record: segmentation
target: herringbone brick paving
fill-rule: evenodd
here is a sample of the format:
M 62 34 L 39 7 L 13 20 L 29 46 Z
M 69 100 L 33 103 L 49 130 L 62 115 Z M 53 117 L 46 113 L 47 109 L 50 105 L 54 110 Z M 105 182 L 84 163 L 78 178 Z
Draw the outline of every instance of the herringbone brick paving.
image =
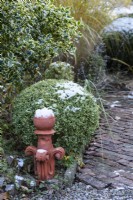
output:
M 118 92 L 113 92 L 105 96 L 104 100 L 105 99 L 107 103 L 105 107 L 106 113 L 106 117 L 101 115 L 100 126 L 96 132 L 93 140 L 86 150 L 84 154 L 84 160 L 85 166 L 79 169 L 76 175 L 77 179 L 95 188 L 100 189 L 106 188 L 108 187 L 112 188 L 123 187 L 133 187 L 133 91 L 120 91 Z

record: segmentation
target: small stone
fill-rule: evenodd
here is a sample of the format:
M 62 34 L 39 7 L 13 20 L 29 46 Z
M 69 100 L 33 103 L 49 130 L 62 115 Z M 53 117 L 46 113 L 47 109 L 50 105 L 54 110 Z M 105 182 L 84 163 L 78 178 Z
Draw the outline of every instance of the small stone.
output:
M 21 189 L 26 192 L 30 191 L 29 190 L 26 186 L 21 186 Z
M 5 190 L 7 192 L 12 195 L 14 195 L 15 191 L 15 187 L 14 184 L 7 184 Z
M 20 188 L 23 180 L 25 179 L 21 176 L 16 175 L 15 178 L 15 183 L 17 188 Z
M 32 188 L 36 186 L 36 181 L 33 181 L 33 179 L 30 183 L 30 187 L 32 187 Z
M 49 196 L 53 194 L 54 190 L 55 189 L 49 189 L 48 193 L 49 195 Z
M 84 184 L 81 182 L 79 182 L 78 185 L 81 186 Z
M 119 116 L 115 116 L 115 118 L 116 120 L 120 120 L 121 118 Z
M 55 179 L 50 179 L 52 180 L 47 180 L 47 183 L 50 184 L 54 184 L 58 185 L 59 184 L 59 180 Z
M 23 199 L 25 197 L 27 196 L 24 194 L 22 194 Z
M 92 190 L 93 189 L 91 185 L 87 185 L 86 188 L 86 190 Z
M 67 188 L 67 192 L 70 192 L 71 191 L 70 188 Z
M 14 160 L 14 156 L 10 155 L 9 157 L 8 155 L 6 159 L 8 163 L 10 166 L 12 164 Z
M 18 165 L 16 165 L 20 168 L 22 168 L 24 165 L 24 159 L 18 158 L 17 161 L 18 161 Z

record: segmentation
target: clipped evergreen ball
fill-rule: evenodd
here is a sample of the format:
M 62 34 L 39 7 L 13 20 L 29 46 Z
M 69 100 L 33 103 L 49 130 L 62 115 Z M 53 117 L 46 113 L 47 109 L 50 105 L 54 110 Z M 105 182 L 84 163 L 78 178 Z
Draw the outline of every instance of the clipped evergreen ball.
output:
M 24 148 L 28 145 L 36 145 L 37 137 L 34 133 L 33 119 L 35 111 L 45 107 L 53 110 L 56 118 L 56 122 L 55 127 L 56 132 L 53 137 L 53 142 L 56 147 L 60 146 L 65 148 L 67 155 L 80 153 L 81 149 L 84 145 L 88 143 L 91 135 L 98 126 L 99 116 L 99 110 L 98 106 L 95 101 L 95 98 L 82 87 L 79 85 L 71 81 L 61 80 L 55 80 L 47 79 L 49 80 L 41 81 L 29 87 L 22 91 L 15 101 L 13 107 L 13 123 L 15 128 L 14 133 L 14 139 L 16 142 L 16 149 L 19 141 L 19 145 Z
M 108 57 L 107 68 L 110 71 L 128 71 L 132 73 L 133 73 L 133 18 L 131 17 L 122 17 L 114 20 L 111 24 L 106 27 L 105 28 L 103 32 L 103 41 L 105 45 L 107 57 Z
M 69 63 L 58 61 L 56 62 L 54 62 L 49 65 L 48 69 L 46 69 L 45 74 L 45 78 L 48 79 L 61 79 L 72 80 L 74 79 L 74 75 L 73 66 L 72 67 Z

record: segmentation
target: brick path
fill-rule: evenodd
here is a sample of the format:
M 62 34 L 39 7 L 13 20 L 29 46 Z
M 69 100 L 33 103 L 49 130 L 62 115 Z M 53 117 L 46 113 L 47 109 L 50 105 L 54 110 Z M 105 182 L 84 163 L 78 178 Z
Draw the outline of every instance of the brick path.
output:
M 133 187 L 133 91 L 124 91 L 126 92 L 118 91 L 120 92 L 111 93 L 105 96 L 105 101 L 106 99 L 107 104 L 105 109 L 107 114 L 107 120 L 105 117 L 101 117 L 100 125 L 99 129 L 95 132 L 94 138 L 90 145 L 88 146 L 84 155 L 84 161 L 85 165 L 83 168 L 79 169 L 76 176 L 78 180 L 92 186 L 93 187 L 99 189 L 108 188 L 127 187 L 125 186 Z

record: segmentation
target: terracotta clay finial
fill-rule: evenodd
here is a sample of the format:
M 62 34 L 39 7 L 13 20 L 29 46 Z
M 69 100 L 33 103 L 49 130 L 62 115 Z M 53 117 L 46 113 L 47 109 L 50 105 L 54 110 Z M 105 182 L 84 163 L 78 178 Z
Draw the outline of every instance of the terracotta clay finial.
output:
M 55 117 L 53 111 L 46 108 L 44 108 L 36 111 L 33 121 L 36 129 L 34 133 L 38 136 L 38 141 L 37 148 L 33 146 L 28 146 L 25 151 L 25 154 L 28 156 L 34 155 L 34 167 L 35 175 L 37 175 L 39 181 L 47 180 L 53 178 L 53 177 L 55 173 L 55 158 L 60 159 L 62 159 L 65 154 L 65 152 L 63 148 L 62 147 L 54 148 L 52 142 L 52 136 L 55 132 L 53 128 L 55 124 Z

